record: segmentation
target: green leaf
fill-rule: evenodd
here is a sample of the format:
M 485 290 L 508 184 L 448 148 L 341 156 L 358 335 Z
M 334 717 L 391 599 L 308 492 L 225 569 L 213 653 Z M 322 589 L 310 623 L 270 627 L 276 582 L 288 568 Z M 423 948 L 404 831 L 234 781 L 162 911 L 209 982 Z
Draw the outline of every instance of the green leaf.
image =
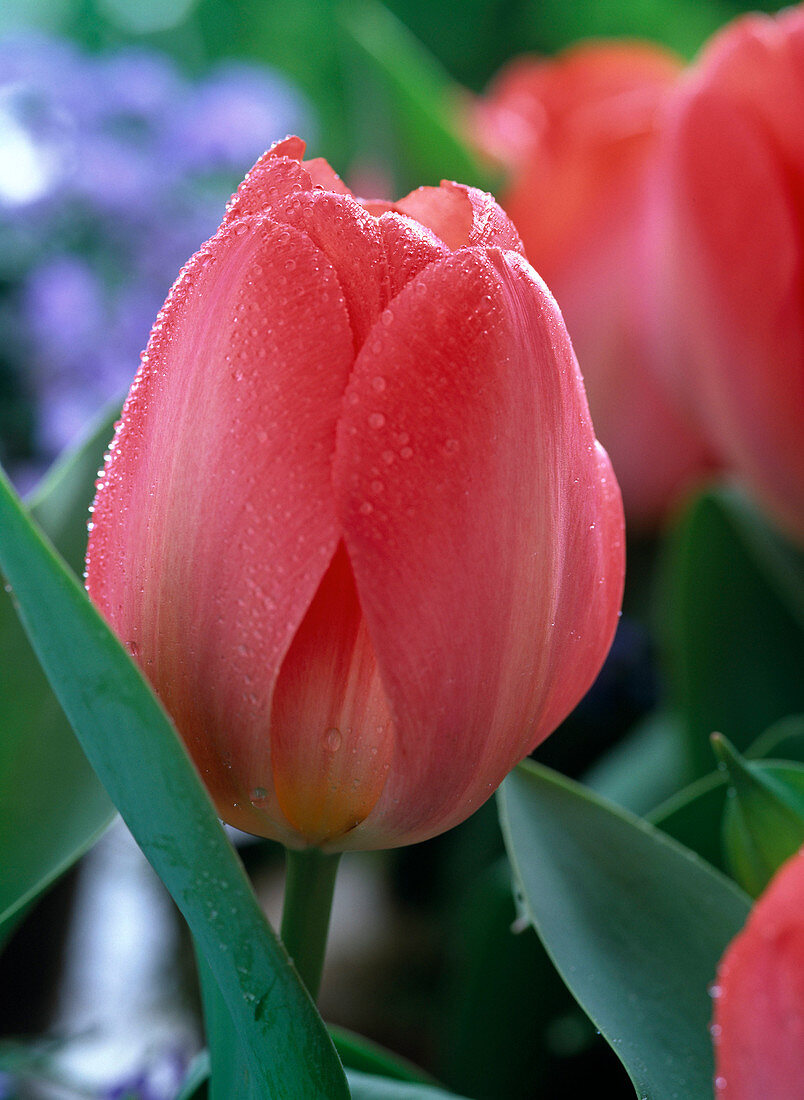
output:
M 745 760 L 722 735 L 713 735 L 712 742 L 720 767 L 728 775 L 729 793 L 723 819 L 723 842 L 733 877 L 754 897 L 759 896 L 782 864 L 799 850 L 804 841 L 804 766 L 792 764 L 770 767 Z
M 38 534 L 3 474 L 0 478 L 0 566 L 11 583 L 26 630 L 91 763 L 148 858 L 174 898 L 216 980 L 247 1054 L 255 1089 L 261 1100 L 309 1100 L 311 1096 L 348 1097 L 343 1071 L 322 1022 L 284 952 L 266 922 L 241 865 L 225 835 L 207 795 L 176 733 L 142 676 L 75 579 Z
M 727 796 L 727 784 L 722 773 L 711 773 L 690 785 L 655 808 L 647 817 L 648 821 L 724 873 L 728 873 L 723 851 L 721 824 Z
M 709 734 L 722 731 L 743 752 L 761 732 L 778 719 L 804 711 L 804 634 L 799 587 L 804 581 L 804 563 L 799 553 L 787 546 L 752 505 L 733 489 L 717 488 L 702 493 L 692 502 L 671 539 L 663 576 L 662 609 L 667 631 L 664 642 L 673 700 L 685 726 L 691 763 L 696 776 L 710 771 Z
M 243 1100 L 259 1100 L 259 1086 L 249 1072 L 248 1052 L 234 1023 L 217 981 L 202 953 L 196 950 L 196 960 L 202 996 L 204 1024 L 208 1047 L 209 1067 L 207 1078 L 207 1092 L 210 1100 L 226 1100 L 235 1096 Z
M 353 0 L 341 7 L 341 25 L 369 64 L 372 76 L 378 80 L 387 98 L 403 152 L 402 164 L 406 177 L 402 186 L 437 185 L 443 177 L 493 190 L 496 182 L 489 171 L 483 168 L 460 132 L 460 122 L 465 92 L 454 83 L 437 61 L 400 21 L 377 0 Z
M 10 932 L 12 921 L 42 891 L 92 845 L 114 815 L 114 809 L 85 756 L 44 675 L 7 594 L 0 591 L 0 867 L 0 940 Z M 56 465 L 32 498 L 32 511 L 75 572 L 82 572 L 90 503 L 94 493 L 94 483 L 119 410 L 116 405 L 114 411 L 103 415 L 80 447 Z
M 804 764 L 804 715 L 791 715 L 770 726 L 746 751 L 746 755 L 753 759 L 772 757 L 776 759 L 796 761 Z
M 687 777 L 687 760 L 681 724 L 675 716 L 662 712 L 656 712 L 645 719 L 622 741 L 609 750 L 584 776 L 584 784 L 600 795 L 637 814 L 644 814 L 680 787 Z
M 661 804 L 648 815 L 648 821 L 700 856 L 716 868 L 730 874 L 732 870 L 723 848 L 723 821 L 727 806 L 728 785 L 725 773 L 719 770 L 701 778 Z M 771 784 L 788 783 L 792 769 L 798 777 L 800 769 L 790 762 L 757 760 L 752 769 L 763 781 Z M 771 739 L 759 739 L 770 745 L 776 741 L 776 735 Z M 790 741 L 785 738 L 784 744 L 790 746 Z
M 409 1061 L 387 1050 L 375 1042 L 348 1030 L 334 1025 L 329 1025 L 328 1029 L 334 1045 L 345 1068 L 406 1082 L 424 1084 L 434 1084 L 429 1075 Z
M 499 792 L 501 822 L 524 912 L 535 926 L 555 964 L 578 1001 L 615 1050 L 640 1095 L 660 1100 L 682 1097 L 695 1100 L 711 1096 L 713 1060 L 708 1026 L 712 1012 L 708 989 L 726 945 L 744 924 L 751 903 L 736 887 L 692 854 L 652 827 L 548 769 L 527 762 L 510 775 Z
M 350 1069 L 347 1074 L 352 1100 L 467 1100 L 455 1094 L 434 1086 L 394 1080 L 384 1077 L 377 1077 Z

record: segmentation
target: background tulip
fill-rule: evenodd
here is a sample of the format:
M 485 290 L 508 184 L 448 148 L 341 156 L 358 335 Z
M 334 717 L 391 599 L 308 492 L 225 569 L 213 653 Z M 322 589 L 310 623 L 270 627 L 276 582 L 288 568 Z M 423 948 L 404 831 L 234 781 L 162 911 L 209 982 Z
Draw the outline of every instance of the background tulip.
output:
M 725 462 L 741 475 L 789 533 L 804 540 L 804 275 L 804 144 L 801 121 L 804 110 L 804 9 L 794 8 L 775 18 L 752 16 L 736 22 L 716 37 L 680 86 L 668 114 L 662 161 L 655 182 L 659 226 L 657 241 L 659 280 L 657 350 L 665 358 L 665 369 Z
M 476 110 L 475 127 L 478 143 L 510 171 L 509 183 L 500 200 L 521 233 L 528 257 L 556 295 L 578 355 L 597 432 L 610 454 L 621 487 L 629 521 L 646 528 L 660 520 L 673 498 L 711 464 L 702 440 L 652 369 L 645 338 L 643 312 L 645 274 L 643 202 L 646 173 L 656 149 L 658 111 L 679 77 L 680 61 L 660 47 L 647 44 L 602 42 L 579 45 L 550 60 L 521 58 L 504 69 Z
M 332 849 L 387 847 L 424 839 L 461 821 L 489 796 L 512 766 L 554 729 L 592 683 L 614 634 L 623 580 L 622 509 L 607 456 L 595 439 L 577 366 L 556 304 L 521 255 L 518 234 L 490 196 L 455 184 L 420 189 L 396 204 L 356 201 L 324 161 L 300 162 L 304 143 L 290 138 L 262 157 L 234 196 L 220 230 L 184 268 L 157 321 L 99 483 L 87 561 L 89 591 L 161 695 L 227 822 L 297 847 L 312 844 Z
M 784 864 L 754 907 L 744 930 L 730 945 L 720 965 L 715 988 L 715 1009 L 713 1029 L 717 1063 L 716 1094 L 726 1100 L 753 1100 L 763 1096 L 779 1100 L 799 1100 L 804 1079 L 804 849 Z

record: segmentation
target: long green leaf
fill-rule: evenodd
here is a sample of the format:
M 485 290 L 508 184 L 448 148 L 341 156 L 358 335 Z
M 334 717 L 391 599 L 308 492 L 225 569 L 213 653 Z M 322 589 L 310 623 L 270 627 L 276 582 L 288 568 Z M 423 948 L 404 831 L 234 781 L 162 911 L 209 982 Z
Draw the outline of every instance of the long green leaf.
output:
M 85 756 L 39 664 L 7 594 L 0 591 L 0 867 L 0 940 L 6 935 L 22 910 L 93 843 L 114 815 L 114 808 Z M 80 446 L 57 464 L 33 496 L 31 511 L 75 573 L 81 573 L 87 534 L 86 526 L 96 477 L 119 408 L 102 415 Z
M 263 1100 L 307 1100 L 311 1097 L 347 1098 L 346 1080 L 324 1026 L 284 952 L 264 919 L 244 872 L 217 819 L 209 799 L 175 731 L 142 676 L 77 582 L 35 529 L 4 476 L 0 474 L 0 565 L 12 586 L 21 617 L 42 664 L 94 768 L 144 852 L 176 901 L 215 977 L 248 1056 L 249 1067 Z
M 374 0 L 349 0 L 341 5 L 340 20 L 346 34 L 370 67 L 371 74 L 380 84 L 386 96 L 404 154 L 399 169 L 407 178 L 402 180 L 403 185 L 437 184 L 445 177 L 491 190 L 497 182 L 481 164 L 460 132 L 460 122 L 465 92 L 453 82 L 438 62 L 402 23 L 382 4 Z
M 457 1095 L 434 1086 L 396 1080 L 371 1075 L 356 1071 L 350 1070 L 347 1075 L 351 1092 L 352 1100 L 467 1100 Z
M 499 794 L 501 822 L 523 906 L 571 991 L 619 1056 L 640 1096 L 656 1100 L 704 1100 L 712 1095 L 713 1060 L 708 1026 L 712 1009 L 707 990 L 723 950 L 745 921 L 751 902 L 736 887 L 692 854 L 639 819 L 607 803 L 554 772 L 529 762 L 507 778 Z
M 389 1051 L 373 1041 L 346 1029 L 333 1025 L 329 1025 L 329 1032 L 336 1049 L 347 1072 L 351 1070 L 376 1075 L 410 1083 L 434 1084 L 428 1074 L 412 1063 Z

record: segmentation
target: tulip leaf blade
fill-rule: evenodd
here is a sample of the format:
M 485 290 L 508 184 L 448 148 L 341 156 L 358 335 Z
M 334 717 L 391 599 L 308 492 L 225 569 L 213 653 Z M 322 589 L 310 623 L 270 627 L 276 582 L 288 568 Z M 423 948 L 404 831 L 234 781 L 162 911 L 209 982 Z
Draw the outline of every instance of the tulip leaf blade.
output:
M 445 1090 L 437 1086 L 376 1076 L 350 1069 L 347 1073 L 352 1100 L 468 1100 L 466 1098 Z
M 502 828 L 524 910 L 575 997 L 617 1053 L 639 1093 L 654 1100 L 710 1095 L 714 1067 L 708 1025 L 712 1014 L 708 990 L 725 947 L 744 924 L 751 901 L 732 884 L 698 858 L 644 822 L 548 769 L 528 761 L 509 776 L 498 794 Z
M 321 1020 L 283 950 L 265 920 L 242 867 L 226 837 L 203 786 L 171 724 L 143 677 L 73 576 L 31 522 L 4 475 L 0 474 L 0 565 L 13 589 L 20 615 L 41 662 L 93 766 L 136 839 L 175 900 L 212 972 L 244 1046 L 259 1100 L 301 1100 L 314 1095 L 346 1099 L 349 1094 L 343 1070 Z
M 0 867 L 0 938 L 10 931 L 13 922 L 29 904 L 92 845 L 114 816 L 114 808 L 85 756 L 36 658 L 8 595 L 0 591 Z M 31 498 L 31 512 L 75 573 L 81 572 L 87 536 L 87 523 L 96 474 L 109 441 L 119 406 L 101 415 L 82 443 L 55 465 Z
M 735 489 L 717 486 L 700 493 L 689 505 L 672 535 L 666 556 L 661 596 L 664 615 L 664 654 L 674 702 L 683 723 L 690 762 L 697 776 L 711 769 L 710 733 L 721 732 L 741 751 L 745 751 L 765 728 L 789 715 L 804 712 L 804 582 L 804 557 L 771 528 L 760 511 Z
M 330 1024 L 328 1029 L 334 1045 L 348 1074 L 351 1070 L 411 1083 L 432 1085 L 434 1083 L 428 1075 L 412 1063 L 387 1050 L 373 1041 L 347 1029 Z
M 681 844 L 697 854 L 717 870 L 728 873 L 722 845 L 721 825 L 727 797 L 727 783 L 722 772 L 713 772 L 695 781 L 663 802 L 648 814 L 646 820 Z
M 404 175 L 403 186 L 425 183 L 437 186 L 444 177 L 492 191 L 497 183 L 490 171 L 484 168 L 458 129 L 465 93 L 451 79 L 439 63 L 390 10 L 376 0 L 352 0 L 341 7 L 340 21 L 346 35 L 369 65 L 372 76 L 377 79 L 386 96 L 404 155 L 398 168 Z

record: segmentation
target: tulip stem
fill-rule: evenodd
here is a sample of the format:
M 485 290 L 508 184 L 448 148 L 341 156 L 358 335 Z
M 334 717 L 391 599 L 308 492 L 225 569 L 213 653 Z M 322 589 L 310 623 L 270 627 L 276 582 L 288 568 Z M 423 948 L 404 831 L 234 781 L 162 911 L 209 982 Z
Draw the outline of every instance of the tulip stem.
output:
M 317 998 L 325 954 L 331 907 L 340 853 L 328 854 L 314 848 L 302 850 L 286 849 L 286 881 L 281 930 L 281 938 L 299 974 L 313 999 Z

